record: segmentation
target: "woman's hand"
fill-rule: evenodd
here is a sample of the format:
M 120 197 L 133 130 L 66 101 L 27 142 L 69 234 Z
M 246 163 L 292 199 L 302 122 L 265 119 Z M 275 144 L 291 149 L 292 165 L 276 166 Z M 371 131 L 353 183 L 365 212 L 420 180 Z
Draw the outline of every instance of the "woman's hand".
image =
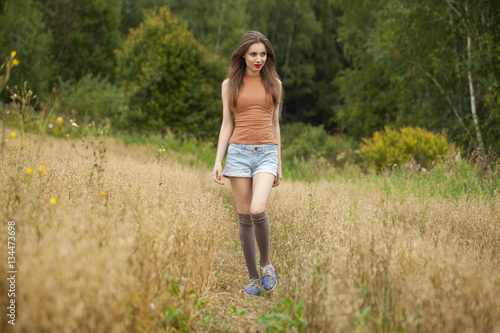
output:
M 281 165 L 279 165 L 277 171 L 277 175 L 274 181 L 273 186 L 274 187 L 278 186 L 280 183 L 283 177 L 282 176 L 282 170 Z
M 212 174 L 212 176 L 215 182 L 221 185 L 224 185 L 224 182 L 221 181 L 222 175 L 222 167 L 221 163 L 215 163 Z

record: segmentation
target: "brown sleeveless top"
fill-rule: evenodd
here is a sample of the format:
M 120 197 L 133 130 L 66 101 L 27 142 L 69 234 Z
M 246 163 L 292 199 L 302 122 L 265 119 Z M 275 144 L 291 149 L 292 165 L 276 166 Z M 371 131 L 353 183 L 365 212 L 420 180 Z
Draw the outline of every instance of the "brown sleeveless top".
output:
M 236 102 L 236 108 L 234 112 L 235 118 L 235 129 L 229 141 L 231 143 L 256 145 L 271 144 L 278 144 L 274 134 L 272 123 L 274 108 L 271 98 L 266 93 L 265 88 L 260 75 L 245 75 L 243 78 L 243 84 Z

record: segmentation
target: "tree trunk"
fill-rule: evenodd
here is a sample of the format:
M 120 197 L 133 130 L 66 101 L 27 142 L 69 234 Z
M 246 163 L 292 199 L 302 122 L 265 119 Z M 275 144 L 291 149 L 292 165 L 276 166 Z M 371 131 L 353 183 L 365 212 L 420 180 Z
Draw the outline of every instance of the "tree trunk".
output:
M 476 99 L 473 81 L 471 69 L 472 63 L 472 54 L 471 47 L 472 49 L 471 43 L 472 45 L 471 38 L 471 29 L 469 25 L 468 9 L 468 5 L 466 2 L 465 9 L 467 16 L 466 20 L 467 36 L 467 73 L 469 85 L 470 94 L 471 110 L 472 115 L 478 143 L 480 150 L 484 153 L 486 152 L 484 144 L 477 114 L 476 105 Z
M 453 6 L 452 2 L 450 0 L 446 0 L 451 9 L 463 20 L 467 34 L 467 73 L 470 95 L 471 111 L 473 119 L 474 126 L 479 147 L 482 152 L 485 152 L 485 148 L 484 144 L 477 114 L 476 103 L 476 96 L 474 88 L 472 73 L 471 66 L 472 68 L 472 52 L 471 29 L 469 19 L 468 2 L 465 3 L 465 13 L 464 18 L 457 8 Z
M 220 45 L 222 26 L 222 25 L 224 21 L 224 16 L 226 9 L 226 3 L 222 3 L 220 9 L 219 18 L 219 22 L 217 32 L 216 42 L 215 47 L 215 51 L 217 52 Z
M 287 46 L 286 57 L 284 66 L 288 66 L 290 56 L 291 46 L 293 41 L 293 37 L 295 26 L 295 20 L 293 20 L 292 23 L 290 30 Z
M 293 43 L 293 37 L 295 26 L 295 20 L 292 20 L 292 24 L 290 30 L 287 46 L 286 54 L 285 58 L 284 67 L 288 66 L 290 56 L 292 41 Z M 285 79 L 286 75 L 286 73 L 284 73 L 283 76 L 283 80 Z
M 471 38 L 469 34 L 467 37 L 467 46 L 468 68 L 467 72 L 469 85 L 470 94 L 471 110 L 477 138 L 479 145 L 480 150 L 485 153 L 485 148 L 484 144 L 477 114 L 475 97 L 475 93 L 471 70 L 470 68 L 471 64 Z

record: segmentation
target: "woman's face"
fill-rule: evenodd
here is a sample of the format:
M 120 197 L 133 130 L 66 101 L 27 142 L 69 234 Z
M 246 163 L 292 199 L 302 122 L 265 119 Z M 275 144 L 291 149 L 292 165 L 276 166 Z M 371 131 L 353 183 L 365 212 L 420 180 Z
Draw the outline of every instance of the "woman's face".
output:
M 267 51 L 264 44 L 259 42 L 259 43 L 252 43 L 245 53 L 244 57 L 246 64 L 246 74 L 250 75 L 254 75 L 259 74 L 267 59 Z

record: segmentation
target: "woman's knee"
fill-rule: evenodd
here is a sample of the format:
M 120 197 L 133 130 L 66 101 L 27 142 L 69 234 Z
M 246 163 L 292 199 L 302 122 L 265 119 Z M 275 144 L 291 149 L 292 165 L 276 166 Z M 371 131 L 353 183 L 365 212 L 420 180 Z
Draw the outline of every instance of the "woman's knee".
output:
M 255 206 L 251 206 L 250 209 L 250 213 L 251 215 L 255 215 L 263 213 L 265 210 L 265 206 L 257 205 Z

